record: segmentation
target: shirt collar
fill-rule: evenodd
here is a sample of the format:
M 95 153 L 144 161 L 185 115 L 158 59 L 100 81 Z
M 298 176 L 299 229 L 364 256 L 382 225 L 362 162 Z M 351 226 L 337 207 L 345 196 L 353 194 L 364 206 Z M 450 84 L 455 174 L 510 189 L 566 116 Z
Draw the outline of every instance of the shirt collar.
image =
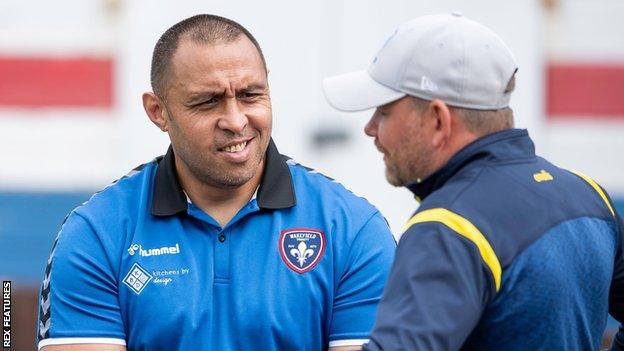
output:
M 531 157 L 535 157 L 535 147 L 526 130 L 514 129 L 508 129 L 503 131 L 490 134 L 480 138 L 469 144 L 455 154 L 444 166 L 422 181 L 407 185 L 407 188 L 413 192 L 419 201 L 423 200 L 434 191 L 440 188 L 451 178 L 467 165 L 479 160 L 487 160 L 492 161 L 513 159 Z
M 259 187 L 256 191 L 258 207 L 265 209 L 279 209 L 291 207 L 297 204 L 290 171 L 285 159 L 279 152 L 271 138 L 265 156 L 264 173 Z M 175 159 L 173 150 L 170 146 L 165 156 L 159 159 L 153 189 L 153 199 L 151 209 L 152 216 L 169 216 L 187 211 L 188 204 L 186 195 L 179 181 L 175 168 Z

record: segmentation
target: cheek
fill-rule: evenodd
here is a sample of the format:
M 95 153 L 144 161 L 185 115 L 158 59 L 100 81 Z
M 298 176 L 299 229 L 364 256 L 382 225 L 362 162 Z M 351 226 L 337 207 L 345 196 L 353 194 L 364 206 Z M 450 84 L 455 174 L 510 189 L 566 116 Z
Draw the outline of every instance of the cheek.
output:
M 388 118 L 379 122 L 377 128 L 377 138 L 382 145 L 389 150 L 395 151 L 394 149 L 398 148 L 401 144 L 406 135 L 405 134 L 405 128 L 399 123 L 393 120 Z
M 175 123 L 171 123 L 171 127 L 169 133 L 172 141 L 179 141 L 189 145 L 203 146 L 207 146 L 211 144 L 214 138 L 215 122 L 216 119 L 206 115 L 202 116 L 198 114 L 191 116 L 186 116 L 177 119 Z
M 270 134 L 272 127 L 272 112 L 270 104 L 267 106 L 254 106 L 253 108 L 249 109 L 245 113 L 249 121 L 250 126 L 254 129 L 256 129 L 262 133 Z

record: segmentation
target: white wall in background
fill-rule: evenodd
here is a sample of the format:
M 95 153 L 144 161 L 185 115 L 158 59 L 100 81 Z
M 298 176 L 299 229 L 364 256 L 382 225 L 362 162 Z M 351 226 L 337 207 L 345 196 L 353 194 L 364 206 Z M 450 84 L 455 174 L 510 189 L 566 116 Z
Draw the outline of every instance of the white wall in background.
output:
M 378 48 L 399 23 L 424 14 L 458 11 L 493 28 L 509 44 L 520 65 L 517 89 L 512 101 L 519 126 L 529 128 L 538 141 L 538 151 L 542 142 L 542 98 L 543 18 L 539 0 L 504 2 L 493 0 L 460 1 L 456 0 L 423 1 L 391 0 L 386 1 L 362 0 L 290 2 L 286 1 L 193 1 L 175 2 L 167 0 L 68 0 L 49 2 L 7 0 L 0 3 L 0 53 L 28 52 L 55 55 L 85 53 L 111 55 L 116 58 L 116 107 L 111 111 L 71 110 L 0 110 L 0 134 L 11 134 L 0 138 L 0 150 L 10 150 L 11 155 L 0 155 L 0 187 L 93 189 L 103 186 L 132 168 L 164 152 L 168 143 L 166 136 L 150 124 L 141 106 L 140 94 L 149 88 L 149 65 L 153 46 L 164 30 L 183 18 L 199 13 L 212 13 L 232 18 L 250 29 L 263 47 L 269 68 L 274 110 L 274 136 L 282 152 L 338 180 L 379 207 L 388 219 L 396 234 L 417 205 L 407 190 L 393 188 L 385 182 L 382 158 L 361 130 L 371 112 L 345 114 L 332 110 L 324 100 L 320 83 L 325 76 L 366 68 Z M 319 149 L 313 145 L 311 136 L 323 129 L 345 132 L 348 140 Z
M 624 22 L 621 15 L 624 11 L 624 2 L 619 0 L 586 1 L 582 0 L 556 1 L 558 6 L 547 16 L 546 33 L 547 49 L 545 53 L 548 59 L 561 62 L 584 63 L 603 63 L 624 65 Z M 567 116 L 572 118 L 564 120 L 552 120 L 544 125 L 545 144 L 542 149 L 545 156 L 564 167 L 580 171 L 591 176 L 610 192 L 611 196 L 621 199 L 624 195 L 624 164 L 622 156 L 624 152 L 624 115 L 618 118 L 588 119 L 584 116 Z
M 515 53 L 522 68 L 517 91 L 513 100 L 520 126 L 528 126 L 538 134 L 541 117 L 541 48 L 539 40 L 541 14 L 538 0 L 525 2 L 521 5 L 488 0 L 472 1 L 468 4 L 462 1 L 418 1 L 394 0 L 382 2 L 369 0 L 298 2 L 274 1 L 254 2 L 184 3 L 165 1 L 142 0 L 125 2 L 121 19 L 120 67 L 119 82 L 124 144 L 128 146 L 123 155 L 128 167 L 164 151 L 167 140 L 155 127 L 149 125 L 139 103 L 140 92 L 148 88 L 149 60 L 154 43 L 163 31 L 178 20 L 197 13 L 212 13 L 232 18 L 247 27 L 256 36 L 264 51 L 270 71 L 270 80 L 274 109 L 274 136 L 280 150 L 301 162 L 337 179 L 358 194 L 365 196 L 383 211 L 396 234 L 417 205 L 407 190 L 393 188 L 385 182 L 381 157 L 374 148 L 371 141 L 363 135 L 362 128 L 370 112 L 345 115 L 331 109 L 324 100 L 321 89 L 322 78 L 334 74 L 365 68 L 386 37 L 399 23 L 421 15 L 439 12 L 462 11 L 467 16 L 483 22 L 501 34 Z M 349 137 L 348 141 L 319 149 L 314 147 L 311 136 L 320 128 L 343 130 Z

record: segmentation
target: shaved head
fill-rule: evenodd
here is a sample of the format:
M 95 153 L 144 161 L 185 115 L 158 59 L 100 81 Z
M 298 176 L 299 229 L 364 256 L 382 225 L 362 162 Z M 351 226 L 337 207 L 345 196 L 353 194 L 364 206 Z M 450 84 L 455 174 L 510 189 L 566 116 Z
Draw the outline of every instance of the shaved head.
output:
M 172 73 L 172 66 L 171 61 L 179 45 L 182 40 L 190 40 L 197 43 L 212 44 L 230 43 L 235 41 L 243 34 L 250 40 L 257 50 L 261 58 L 266 74 L 266 62 L 260 47 L 257 41 L 250 32 L 236 22 L 226 18 L 218 16 L 205 14 L 201 14 L 186 19 L 170 27 L 160 38 L 155 46 L 153 53 L 151 67 L 151 86 L 155 94 L 163 98 L 167 89 L 168 81 Z

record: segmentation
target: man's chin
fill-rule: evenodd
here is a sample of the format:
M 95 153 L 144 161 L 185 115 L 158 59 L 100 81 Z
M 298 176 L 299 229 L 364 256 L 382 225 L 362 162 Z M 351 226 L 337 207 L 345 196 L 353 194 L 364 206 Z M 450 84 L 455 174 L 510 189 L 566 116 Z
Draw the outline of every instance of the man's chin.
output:
M 402 187 L 406 185 L 407 184 L 400 179 L 394 174 L 387 169 L 386 170 L 385 175 L 388 183 L 396 187 Z
M 234 189 L 243 186 L 253 179 L 253 174 L 250 176 L 240 176 L 242 177 L 231 176 L 218 179 L 211 179 L 211 183 L 215 185 L 220 188 L 227 189 Z
M 213 169 L 219 171 L 205 172 L 198 174 L 200 180 L 204 183 L 217 188 L 228 189 L 234 189 L 243 186 L 253 179 L 255 175 L 262 171 L 261 165 L 256 165 L 252 167 L 250 164 L 242 165 L 221 164 L 219 165 L 215 165 Z

